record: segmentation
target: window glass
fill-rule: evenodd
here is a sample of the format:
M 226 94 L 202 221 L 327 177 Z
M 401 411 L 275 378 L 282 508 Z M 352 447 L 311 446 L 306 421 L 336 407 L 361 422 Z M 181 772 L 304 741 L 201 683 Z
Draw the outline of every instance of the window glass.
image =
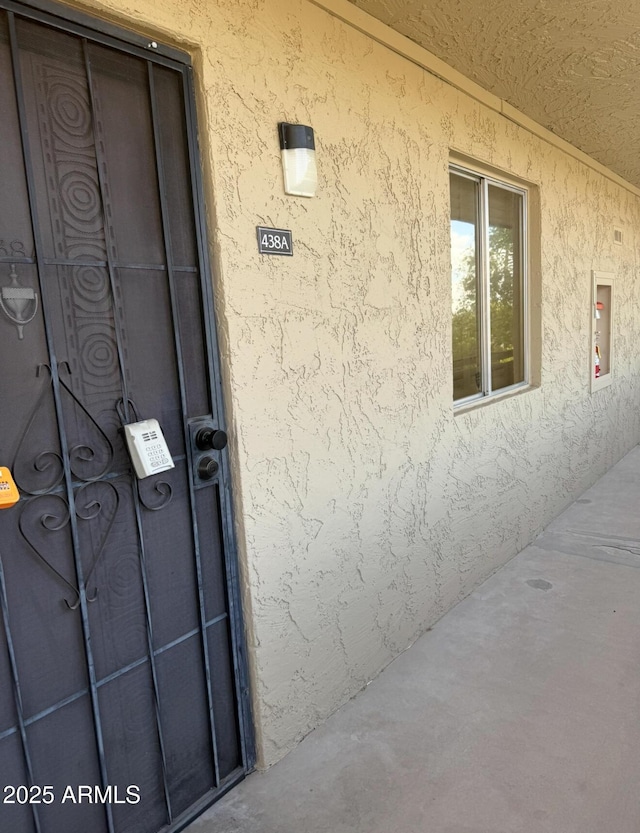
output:
M 491 390 L 499 390 L 524 380 L 524 364 L 522 306 L 521 245 L 521 217 L 522 195 L 489 184 L 488 190 L 489 216 L 490 321 L 491 361 Z
M 452 312 L 452 343 L 454 400 L 458 402 L 490 394 L 526 382 L 524 240 L 525 192 L 496 182 L 474 173 L 453 168 L 450 179 L 451 209 Z
M 454 400 L 477 394 L 481 387 L 480 299 L 478 289 L 478 183 L 466 177 L 451 175 L 451 224 L 453 359 Z

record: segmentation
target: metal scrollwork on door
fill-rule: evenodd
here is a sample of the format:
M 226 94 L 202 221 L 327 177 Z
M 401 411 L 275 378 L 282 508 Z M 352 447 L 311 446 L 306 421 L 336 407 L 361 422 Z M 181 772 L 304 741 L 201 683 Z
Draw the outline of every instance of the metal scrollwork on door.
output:
M 30 438 L 40 418 L 46 422 L 48 416 L 47 409 L 51 409 L 50 393 L 53 382 L 49 364 L 40 364 L 36 372 L 37 377 L 48 377 L 26 423 L 19 441 L 12 468 L 17 485 L 22 493 L 32 496 L 52 493 L 64 480 L 64 464 L 62 455 L 59 450 L 50 449 L 41 451 L 31 458 L 32 443 Z M 109 438 L 63 378 L 59 376 L 60 398 L 72 408 L 76 419 L 80 421 L 85 432 L 92 437 L 92 446 L 86 442 L 76 443 L 69 448 L 69 465 L 72 478 L 85 483 L 99 480 L 108 474 L 113 462 L 114 450 Z M 70 375 L 68 364 L 64 362 L 57 367 Z
M 136 480 L 136 484 L 138 492 L 139 499 L 142 506 L 149 511 L 158 511 L 164 508 L 171 502 L 173 495 L 173 491 L 172 487 L 167 481 L 159 480 L 153 483 L 153 488 L 149 491 L 161 496 L 159 500 L 156 498 L 157 502 L 151 503 L 148 497 L 143 494 L 140 481 Z
M 32 496 L 51 494 L 58 488 L 64 479 L 64 465 L 62 456 L 59 450 L 49 450 L 39 451 L 32 457 L 32 447 L 36 444 L 32 439 L 32 434 L 37 430 L 40 419 L 50 421 L 53 417 L 53 409 L 50 399 L 51 385 L 51 371 L 48 365 L 40 364 L 35 372 L 38 378 L 47 376 L 22 431 L 12 466 L 13 477 L 22 495 Z
M 81 595 L 73 576 L 65 575 L 60 566 L 55 564 L 44 553 L 47 536 L 41 530 L 51 533 L 63 533 L 72 520 L 67 501 L 61 494 L 39 496 L 30 500 L 25 506 L 19 520 L 19 528 L 21 536 L 39 560 L 59 582 L 66 586 L 73 595 L 72 599 L 65 598 L 64 602 L 70 610 L 75 610 L 79 607 Z M 102 522 L 99 529 L 96 544 L 92 553 L 84 583 L 87 590 L 86 598 L 88 602 L 95 602 L 99 591 L 95 585 L 89 590 L 97 566 L 105 549 L 108 538 L 116 518 L 120 501 L 120 495 L 115 485 L 109 481 L 95 484 L 84 484 L 77 492 L 75 498 L 75 515 L 78 520 L 88 522 L 100 518 Z M 88 487 L 92 488 L 92 494 L 86 494 Z M 96 491 L 103 493 L 97 496 Z
M 61 392 L 68 398 L 77 414 L 83 422 L 85 430 L 91 433 L 93 440 L 93 445 L 83 442 L 75 444 L 69 448 L 69 459 L 71 471 L 74 478 L 85 482 L 93 482 L 101 479 L 110 471 L 114 456 L 114 449 L 107 435 L 73 391 L 61 374 L 59 378 Z M 67 362 L 63 362 L 58 365 L 59 371 L 66 370 L 66 375 L 71 376 L 71 371 Z
M 48 364 L 40 364 L 35 375 L 43 380 L 42 387 L 20 437 L 12 468 L 14 477 L 23 497 L 23 505 L 18 523 L 20 534 L 38 560 L 73 596 L 64 600 L 69 609 L 76 610 L 80 603 L 81 594 L 74 571 L 68 567 L 68 573 L 47 555 L 57 549 L 51 546 L 51 536 L 64 535 L 68 538 L 61 550 L 68 550 L 73 546 L 68 528 L 72 524 L 80 545 L 87 602 L 96 601 L 98 591 L 96 586 L 90 586 L 97 566 L 105 550 L 120 505 L 120 495 L 112 480 L 103 480 L 111 472 L 114 456 L 114 449 L 107 435 L 73 391 L 66 379 L 71 373 L 68 362 L 58 363 L 58 373 L 55 381 Z M 74 431 L 83 437 L 82 441 L 69 444 L 66 461 L 59 448 L 32 451 L 48 441 L 55 442 L 41 426 L 52 425 L 53 400 L 52 391 L 55 384 L 66 418 L 65 422 L 76 427 Z M 74 518 L 62 486 L 66 473 L 74 485 Z

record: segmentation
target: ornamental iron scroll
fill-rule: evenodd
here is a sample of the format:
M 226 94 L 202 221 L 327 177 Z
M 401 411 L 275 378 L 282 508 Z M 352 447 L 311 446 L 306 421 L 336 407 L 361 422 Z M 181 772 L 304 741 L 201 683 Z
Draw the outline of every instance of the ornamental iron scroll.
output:
M 11 468 L 16 483 L 22 495 L 31 496 L 50 494 L 57 490 L 64 479 L 64 463 L 60 449 L 39 451 L 31 458 L 32 435 L 38 431 L 38 421 L 43 420 L 50 422 L 55 419 L 50 394 L 52 386 L 51 377 L 51 370 L 48 364 L 39 364 L 36 370 L 36 378 L 48 373 L 49 381 L 45 381 L 23 428 Z
M 64 460 L 59 450 L 48 449 L 40 451 L 31 459 L 31 444 L 28 440 L 39 418 L 48 420 L 47 407 L 51 405 L 49 394 L 53 385 L 51 370 L 48 364 L 39 364 L 35 376 L 49 375 L 49 384 L 45 383 L 26 422 L 19 441 L 12 468 L 16 482 L 21 492 L 28 496 L 50 494 L 58 488 L 64 479 Z M 99 447 L 99 453 L 84 441 L 70 446 L 68 454 L 70 473 L 73 478 L 84 483 L 99 481 L 109 473 L 114 459 L 114 449 L 107 435 L 67 383 L 59 375 L 58 380 L 61 397 L 73 410 L 79 424 L 85 426 Z M 59 370 L 66 369 L 67 375 L 72 374 L 66 361 L 58 364 Z M 39 482 L 31 482 L 34 474 Z
M 160 496 L 160 500 L 154 503 L 150 502 L 148 497 L 145 496 L 141 487 L 141 481 L 136 478 L 138 497 L 142 506 L 149 511 L 155 512 L 165 508 L 171 501 L 173 497 L 173 488 L 169 482 L 162 480 L 157 480 L 153 485 L 152 491 Z
M 34 554 L 53 576 L 73 594 L 72 599 L 64 598 L 64 602 L 70 610 L 77 610 L 80 605 L 81 597 L 80 587 L 44 554 L 39 526 L 49 533 L 60 533 L 71 523 L 71 513 L 66 499 L 58 494 L 33 496 L 24 504 L 18 524 L 21 536 Z M 92 521 L 101 515 L 103 522 L 103 527 L 98 536 L 84 582 L 87 602 L 92 603 L 98 598 L 98 588 L 94 585 L 88 593 L 97 566 L 104 552 L 117 515 L 120 502 L 120 495 L 115 485 L 111 482 L 85 483 L 75 494 L 75 517 L 81 521 Z M 103 489 L 103 496 L 99 498 L 85 493 L 88 487 Z M 44 501 L 48 503 L 38 519 L 38 509 L 34 509 Z M 54 508 L 52 501 L 60 505 Z
M 92 432 L 94 440 L 101 446 L 101 456 L 97 453 L 95 448 L 85 442 L 77 443 L 69 447 L 69 462 L 73 477 L 86 483 L 98 481 L 107 475 L 111 469 L 114 458 L 114 449 L 106 433 L 66 382 L 59 376 L 61 391 L 65 392 L 76 414 L 84 424 Z M 67 374 L 71 377 L 71 369 L 67 361 L 58 363 L 59 371 L 66 367 Z
M 17 328 L 19 341 L 24 339 L 24 327 L 34 319 L 38 310 L 38 295 L 32 288 L 20 286 L 15 264 L 11 264 L 10 275 L 11 283 L 7 286 L 3 286 L 0 290 L 0 307 L 6 316 Z

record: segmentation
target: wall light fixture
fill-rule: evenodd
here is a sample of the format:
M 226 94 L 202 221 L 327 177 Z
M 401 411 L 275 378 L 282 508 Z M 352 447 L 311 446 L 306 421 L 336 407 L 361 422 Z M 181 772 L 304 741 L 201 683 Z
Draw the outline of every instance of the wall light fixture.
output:
M 278 124 L 284 179 L 285 193 L 298 196 L 311 197 L 315 196 L 317 185 L 317 171 L 315 151 L 314 131 L 310 126 L 283 122 Z

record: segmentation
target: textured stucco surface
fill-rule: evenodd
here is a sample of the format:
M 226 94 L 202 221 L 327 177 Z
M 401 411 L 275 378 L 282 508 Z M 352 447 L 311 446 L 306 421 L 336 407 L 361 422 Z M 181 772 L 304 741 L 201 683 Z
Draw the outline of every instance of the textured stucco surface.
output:
M 95 0 L 90 9 L 189 50 L 194 56 L 224 371 L 260 765 L 271 764 L 368 681 L 456 601 L 529 542 L 556 515 L 640 439 L 639 286 L 636 279 L 640 201 L 624 189 L 303 0 Z M 533 278 L 541 284 L 541 387 L 455 416 L 452 410 L 448 161 L 452 148 L 536 185 L 540 201 L 540 266 Z M 614 384 L 592 396 L 589 391 L 591 269 L 614 272 L 617 309 Z M 315 200 L 283 196 L 276 123 L 284 119 L 314 126 L 321 188 Z M 292 229 L 294 258 L 259 257 L 254 232 L 258 224 Z M 624 228 L 624 247 L 613 245 L 613 225 Z
M 541 2 L 537 0 L 495 0 L 480 3 L 472 0 L 349 0 L 355 5 L 421 45 L 467 76 L 634 183 L 640 186 L 640 162 L 638 158 L 638 112 L 640 108 L 640 7 L 637 2 L 626 4 L 611 0 L 564 0 L 560 2 Z

